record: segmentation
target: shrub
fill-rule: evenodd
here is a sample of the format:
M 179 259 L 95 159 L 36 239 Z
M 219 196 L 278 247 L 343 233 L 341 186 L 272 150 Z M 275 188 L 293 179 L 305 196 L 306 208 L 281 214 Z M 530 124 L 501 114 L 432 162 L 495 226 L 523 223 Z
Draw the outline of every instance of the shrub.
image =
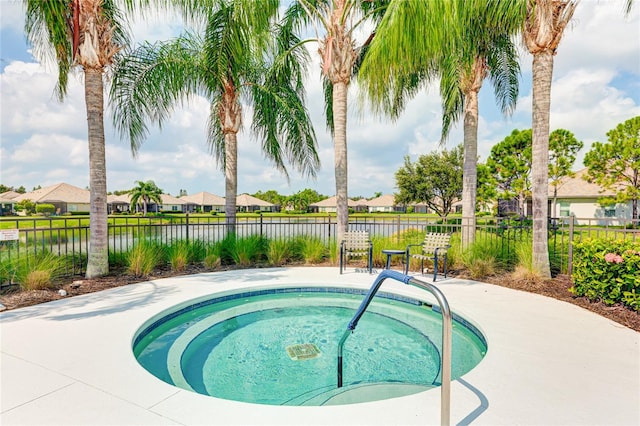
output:
M 620 302 L 638 310 L 638 294 L 640 290 L 640 243 L 631 241 L 596 239 L 587 239 L 574 243 L 574 265 L 572 274 L 573 284 L 571 291 L 578 296 L 585 296 L 591 300 L 600 300 L 609 305 Z
M 14 205 L 14 209 L 19 212 L 20 211 L 24 211 L 26 215 L 30 215 L 35 213 L 36 211 L 36 204 L 32 201 L 28 199 L 26 199 L 19 202 Z
M 36 209 L 36 213 L 40 213 L 46 215 L 44 216 L 48 216 L 54 213 L 56 208 L 53 204 L 37 204 L 35 208 Z

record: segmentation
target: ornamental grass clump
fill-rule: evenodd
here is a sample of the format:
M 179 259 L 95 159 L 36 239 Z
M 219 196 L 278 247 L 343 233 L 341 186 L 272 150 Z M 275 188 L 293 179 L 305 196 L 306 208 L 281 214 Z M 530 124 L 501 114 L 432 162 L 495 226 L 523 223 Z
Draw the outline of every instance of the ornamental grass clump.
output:
M 485 239 L 476 239 L 477 240 L 465 250 L 461 250 L 458 259 L 467 270 L 471 279 L 478 279 L 489 276 L 495 275 L 498 265 L 498 260 L 501 256 L 501 250 L 497 245 L 492 244 L 491 240 Z
M 53 280 L 59 276 L 64 269 L 64 258 L 50 253 L 39 253 L 34 256 L 26 257 L 17 260 L 10 269 L 12 270 L 13 280 L 24 290 L 38 290 L 47 289 L 53 287 Z
M 533 252 L 532 241 L 528 240 L 518 241 L 515 248 L 517 261 L 514 272 L 512 274 L 512 278 L 517 281 L 529 282 L 530 283 L 535 283 L 541 280 L 541 275 L 535 268 L 533 261 Z
M 300 246 L 301 254 L 303 259 L 306 264 L 314 264 L 321 263 L 325 260 L 327 256 L 329 251 L 327 245 L 323 241 L 318 238 L 309 236 L 306 236 L 300 240 Z
M 140 240 L 127 254 L 127 269 L 129 273 L 138 277 L 149 276 L 153 270 L 164 261 L 165 255 L 165 251 L 164 247 L 154 242 L 144 240 Z
M 215 244 L 210 244 L 205 247 L 205 252 L 204 257 L 202 261 L 205 267 L 211 269 L 215 269 L 221 265 L 221 253 L 222 243 L 213 243 Z
M 292 249 L 292 241 L 284 239 L 275 239 L 270 241 L 266 252 L 268 263 L 275 266 L 281 266 L 289 261 Z
M 206 248 L 203 242 L 199 240 L 190 241 L 182 240 L 177 240 L 167 247 L 167 258 L 172 270 L 177 271 L 184 271 L 191 264 L 200 262 L 205 258 L 206 252 Z
M 264 260 L 268 241 L 260 236 L 248 236 L 250 237 L 236 239 L 231 256 L 236 265 L 247 267 L 251 266 Z

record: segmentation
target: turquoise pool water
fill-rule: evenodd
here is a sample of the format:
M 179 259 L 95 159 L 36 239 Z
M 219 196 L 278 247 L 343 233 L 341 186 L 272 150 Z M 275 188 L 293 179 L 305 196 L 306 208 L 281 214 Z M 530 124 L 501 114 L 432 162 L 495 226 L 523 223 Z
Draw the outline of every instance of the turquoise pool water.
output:
M 441 316 L 426 303 L 381 292 L 374 299 L 344 348 L 344 387 L 337 390 L 337 344 L 364 296 L 360 290 L 331 288 L 302 288 L 246 292 L 204 300 L 162 315 L 138 333 L 134 343 L 134 354 L 142 366 L 161 380 L 184 389 L 225 399 L 273 405 L 314 405 L 337 404 L 378 400 L 422 391 L 440 385 Z M 477 329 L 464 320 L 454 322 L 452 378 L 460 377 L 479 363 L 486 351 L 486 342 Z

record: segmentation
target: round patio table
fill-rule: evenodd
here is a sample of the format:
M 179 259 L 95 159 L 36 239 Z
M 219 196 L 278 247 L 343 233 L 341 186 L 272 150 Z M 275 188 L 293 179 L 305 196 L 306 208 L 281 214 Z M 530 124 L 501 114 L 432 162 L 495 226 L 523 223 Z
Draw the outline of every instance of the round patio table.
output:
M 386 261 L 386 265 L 385 269 L 390 269 L 391 259 L 393 255 L 405 255 L 406 251 L 405 250 L 393 249 L 383 249 L 381 252 L 387 256 Z

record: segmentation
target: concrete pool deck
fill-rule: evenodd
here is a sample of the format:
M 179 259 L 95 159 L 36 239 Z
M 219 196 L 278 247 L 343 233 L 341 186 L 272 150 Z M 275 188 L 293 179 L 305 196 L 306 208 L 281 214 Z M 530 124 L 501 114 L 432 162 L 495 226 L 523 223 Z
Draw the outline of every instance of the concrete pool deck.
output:
M 273 268 L 210 273 L 155 280 L 0 313 L 0 425 L 36 424 L 41 425 L 196 425 L 420 425 L 440 423 L 440 389 L 383 401 L 328 407 L 283 407 L 249 404 L 212 398 L 176 388 L 152 376 L 138 365 L 131 351 L 132 340 L 139 327 L 152 316 L 179 303 L 215 292 L 241 288 L 313 284 L 320 285 L 346 284 L 368 289 L 376 276 L 350 270 L 339 276 L 337 268 Z M 475 369 L 452 383 L 451 424 L 504 425 L 522 424 L 535 425 L 640 425 L 640 334 L 576 306 L 549 298 L 474 281 L 447 279 L 436 283 L 449 300 L 452 310 L 477 324 L 488 340 L 488 354 Z M 380 290 L 433 300 L 424 291 L 387 279 Z

